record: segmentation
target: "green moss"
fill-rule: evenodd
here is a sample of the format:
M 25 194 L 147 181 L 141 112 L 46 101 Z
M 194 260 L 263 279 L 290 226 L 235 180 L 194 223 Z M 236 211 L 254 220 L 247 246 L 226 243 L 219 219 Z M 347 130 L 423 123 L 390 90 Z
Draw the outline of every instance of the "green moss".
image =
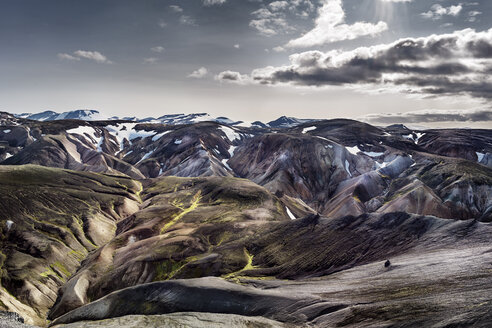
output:
M 235 272 L 230 273 L 223 276 L 224 279 L 229 279 L 235 281 L 237 281 L 241 273 L 245 271 L 252 270 L 256 269 L 257 267 L 252 264 L 253 262 L 253 255 L 249 253 L 247 249 L 245 247 L 243 250 L 245 258 L 246 258 L 246 265 L 241 269 Z
M 63 264 L 62 262 L 58 261 L 57 261 L 51 266 L 57 269 L 64 274 L 67 278 L 71 276 L 71 274 L 68 270 Z
M 185 259 L 181 261 L 175 261 L 171 259 L 162 262 L 156 263 L 155 268 L 155 273 L 154 281 L 160 281 L 172 279 L 177 273 L 189 263 L 197 260 L 197 257 L 192 256 Z
M 46 268 L 46 270 L 41 273 L 40 272 L 40 276 L 45 278 L 49 276 L 53 276 L 58 277 L 58 276 L 51 267 L 52 266 L 50 266 Z
M 185 208 L 183 204 L 183 203 L 180 202 L 176 200 L 174 200 L 171 204 L 181 210 L 182 211 L 178 214 L 167 223 L 163 227 L 160 232 L 162 234 L 164 233 L 171 227 L 175 224 L 184 216 L 188 213 L 194 210 L 199 206 L 200 206 L 201 195 L 201 191 L 199 190 L 193 197 L 190 206 Z

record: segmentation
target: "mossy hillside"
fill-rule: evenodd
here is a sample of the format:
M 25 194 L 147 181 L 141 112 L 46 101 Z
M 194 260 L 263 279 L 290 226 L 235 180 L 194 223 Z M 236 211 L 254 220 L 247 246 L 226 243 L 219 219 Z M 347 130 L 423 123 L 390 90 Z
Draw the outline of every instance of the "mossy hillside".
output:
M 431 164 L 424 167 L 417 173 L 420 179 L 432 188 L 436 188 L 442 185 L 443 183 L 450 184 L 459 180 L 468 182 L 477 185 L 492 185 L 492 169 L 483 165 L 468 161 L 457 159 L 452 159 L 446 158 Z
M 25 304 L 33 308 L 43 318 L 48 308 L 53 304 L 58 288 L 70 278 L 87 254 L 101 245 L 104 240 L 111 240 L 116 229 L 116 220 L 121 219 L 114 209 L 139 199 L 137 192 L 142 188 L 139 183 L 127 178 L 93 173 L 78 172 L 30 165 L 24 166 L 0 166 L 0 244 L 2 248 L 1 282 L 3 287 Z M 39 296 L 39 290 L 43 290 L 43 296 Z
M 104 268 L 97 269 L 99 261 L 89 258 L 78 272 L 101 272 L 94 276 L 87 291 L 88 298 L 95 300 L 115 290 L 146 282 L 207 276 L 229 276 L 232 278 L 255 269 L 253 261 L 254 254 L 250 254 L 247 245 L 256 232 L 263 231 L 273 224 L 290 220 L 285 211 L 285 207 L 279 199 L 265 189 L 248 180 L 225 177 L 192 178 L 162 177 L 149 184 L 141 194 L 143 202 L 141 210 L 118 223 L 117 236 L 104 248 L 111 249 L 112 257 L 107 257 L 112 262 Z M 290 207 L 295 208 L 299 206 L 289 203 Z

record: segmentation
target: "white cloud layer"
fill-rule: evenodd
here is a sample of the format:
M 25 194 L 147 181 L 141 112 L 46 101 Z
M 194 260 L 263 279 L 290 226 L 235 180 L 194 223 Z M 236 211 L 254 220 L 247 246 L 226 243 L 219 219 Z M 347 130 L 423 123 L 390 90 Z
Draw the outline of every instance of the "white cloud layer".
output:
M 147 57 L 149 58 L 144 58 L 144 64 L 153 64 L 157 62 L 158 60 L 158 58 L 152 57 Z
M 403 113 L 381 114 L 369 114 L 362 118 L 363 121 L 374 124 L 384 124 L 407 123 L 426 123 L 449 122 L 488 122 L 492 121 L 492 110 L 485 108 L 477 108 L 479 109 L 456 110 L 426 110 L 412 111 Z
M 226 0 L 203 0 L 203 4 L 206 6 L 220 5 L 226 2 Z
M 156 47 L 152 47 L 151 50 L 152 51 L 158 53 L 163 53 L 165 50 L 166 49 L 162 46 L 154 46 Z
M 315 10 L 315 6 L 311 0 L 293 0 L 289 1 L 274 1 L 250 14 L 255 18 L 250 21 L 249 26 L 257 30 L 262 35 L 267 36 L 271 36 L 284 33 L 289 33 L 294 31 L 297 29 L 289 23 L 288 16 L 295 16 L 303 18 L 307 18 Z
M 94 61 L 98 63 L 104 63 L 109 64 L 113 63 L 109 60 L 108 60 L 106 56 L 97 51 L 93 51 L 77 50 L 71 54 L 63 53 L 59 53 L 58 56 L 61 59 L 66 60 L 70 60 L 79 61 L 82 59 L 86 59 Z
M 202 67 L 194 71 L 190 74 L 189 73 L 188 77 L 193 78 L 199 79 L 203 78 L 208 74 L 208 70 L 204 67 Z
M 364 22 L 357 22 L 351 25 L 345 24 L 345 13 L 343 9 L 341 0 L 324 0 L 323 6 L 318 9 L 318 17 L 315 22 L 315 27 L 310 31 L 298 38 L 289 41 L 286 46 L 291 48 L 298 47 L 307 47 L 318 46 L 339 41 L 348 40 L 352 40 L 364 36 L 375 36 L 388 29 L 387 23 L 381 21 L 375 24 Z
M 420 15 L 424 17 L 425 18 L 434 20 L 438 20 L 440 19 L 444 16 L 458 16 L 464 7 L 460 4 L 456 5 L 452 5 L 448 7 L 444 7 L 439 4 L 434 4 L 428 12 L 425 12 Z

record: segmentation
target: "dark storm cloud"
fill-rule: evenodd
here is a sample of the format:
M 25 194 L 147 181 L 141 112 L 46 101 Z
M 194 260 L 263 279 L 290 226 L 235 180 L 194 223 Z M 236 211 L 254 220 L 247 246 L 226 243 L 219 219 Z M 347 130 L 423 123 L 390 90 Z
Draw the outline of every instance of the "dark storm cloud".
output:
M 492 99 L 492 81 L 489 74 L 492 69 L 492 29 L 481 33 L 469 29 L 445 35 L 434 35 L 423 38 L 408 38 L 386 45 L 358 48 L 352 51 L 332 51 L 325 53 L 318 51 L 309 51 L 290 56 L 291 65 L 279 67 L 267 67 L 254 70 L 246 79 L 253 83 L 266 84 L 290 84 L 308 86 L 343 85 L 364 85 L 371 84 L 389 88 L 400 87 L 407 92 L 435 95 L 467 94 L 476 97 Z M 233 75 L 230 71 L 227 76 Z
M 450 122 L 488 122 L 492 121 L 492 109 L 473 109 L 471 110 L 427 110 L 393 114 L 372 114 L 362 118 L 369 123 L 382 124 L 409 123 L 427 123 Z

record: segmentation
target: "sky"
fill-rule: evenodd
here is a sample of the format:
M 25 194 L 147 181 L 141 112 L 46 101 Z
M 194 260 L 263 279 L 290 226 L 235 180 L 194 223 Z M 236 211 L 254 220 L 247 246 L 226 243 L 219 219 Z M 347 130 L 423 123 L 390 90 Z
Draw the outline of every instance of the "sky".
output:
M 289 1 L 239 0 L 0 0 L 0 110 L 16 113 L 50 110 L 60 112 L 78 109 L 96 109 L 108 116 L 160 116 L 165 114 L 206 112 L 212 115 L 247 121 L 268 121 L 283 115 L 305 118 L 354 118 L 377 124 L 405 123 L 450 126 L 492 127 L 492 1 L 416 0 L 293 0 Z

